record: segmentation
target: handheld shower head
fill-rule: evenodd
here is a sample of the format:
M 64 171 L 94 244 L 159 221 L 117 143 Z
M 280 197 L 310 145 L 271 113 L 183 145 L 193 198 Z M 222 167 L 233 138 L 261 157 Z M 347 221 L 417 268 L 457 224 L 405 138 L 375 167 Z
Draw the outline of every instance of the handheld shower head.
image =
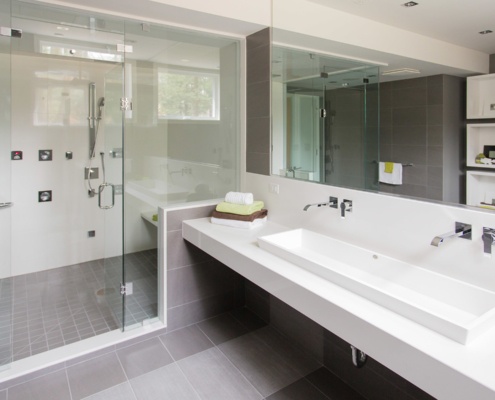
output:
M 102 118 L 102 114 L 103 108 L 105 104 L 105 99 L 106 98 L 102 97 L 98 100 L 98 105 L 97 103 L 98 109 L 98 114 L 97 119 L 101 119 Z

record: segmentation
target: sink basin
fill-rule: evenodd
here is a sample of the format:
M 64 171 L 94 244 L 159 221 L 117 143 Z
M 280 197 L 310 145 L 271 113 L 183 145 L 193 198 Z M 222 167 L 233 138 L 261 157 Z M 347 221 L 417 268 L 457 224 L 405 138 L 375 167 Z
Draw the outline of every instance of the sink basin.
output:
M 259 237 L 257 242 L 261 248 L 373 302 L 462 344 L 468 343 L 495 325 L 495 293 L 426 269 L 419 267 L 304 229 L 297 229 L 276 234 Z

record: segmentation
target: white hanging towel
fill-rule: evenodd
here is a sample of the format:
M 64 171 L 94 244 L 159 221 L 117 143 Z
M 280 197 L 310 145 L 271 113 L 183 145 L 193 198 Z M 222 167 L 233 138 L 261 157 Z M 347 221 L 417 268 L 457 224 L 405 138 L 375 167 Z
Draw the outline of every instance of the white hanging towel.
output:
M 402 171 L 403 167 L 401 163 L 393 163 L 379 162 L 379 182 L 395 185 L 402 185 Z M 391 168 L 391 172 L 385 172 L 390 171 Z

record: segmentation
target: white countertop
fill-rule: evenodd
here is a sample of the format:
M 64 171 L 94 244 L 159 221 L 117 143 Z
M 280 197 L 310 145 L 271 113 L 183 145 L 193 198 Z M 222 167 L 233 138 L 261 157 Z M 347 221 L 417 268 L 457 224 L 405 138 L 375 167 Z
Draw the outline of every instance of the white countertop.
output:
M 495 328 L 484 334 L 468 345 L 462 345 L 321 278 L 260 248 L 257 243 L 257 237 L 285 231 L 290 228 L 269 221 L 266 225 L 252 230 L 245 230 L 211 224 L 209 218 L 183 221 L 183 237 L 237 272 L 361 350 L 438 399 L 474 399 L 479 400 L 495 398 Z

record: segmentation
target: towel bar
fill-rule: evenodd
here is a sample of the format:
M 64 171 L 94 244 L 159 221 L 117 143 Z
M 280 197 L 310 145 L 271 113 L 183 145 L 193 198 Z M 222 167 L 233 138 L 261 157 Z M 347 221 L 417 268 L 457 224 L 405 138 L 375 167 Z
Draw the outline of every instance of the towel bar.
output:
M 414 164 L 412 163 L 402 163 L 403 168 L 404 167 L 408 167 L 410 166 L 414 167 Z M 379 163 L 375 160 L 373 161 L 371 162 L 377 164 Z

